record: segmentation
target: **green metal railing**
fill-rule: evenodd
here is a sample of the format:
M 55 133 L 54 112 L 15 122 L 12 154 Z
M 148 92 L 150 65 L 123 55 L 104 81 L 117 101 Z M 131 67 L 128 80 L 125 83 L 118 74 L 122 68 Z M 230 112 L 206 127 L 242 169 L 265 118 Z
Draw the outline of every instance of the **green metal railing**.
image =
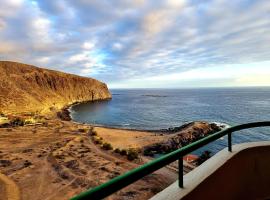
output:
M 98 200 L 102 199 L 123 188 L 138 180 L 171 163 L 178 160 L 179 174 L 179 187 L 183 188 L 183 156 L 184 156 L 228 134 L 228 151 L 232 152 L 232 133 L 240 130 L 265 126 L 270 126 L 270 121 L 265 121 L 263 122 L 256 122 L 238 125 L 226 129 L 215 133 L 201 139 L 174 151 L 154 160 L 147 163 L 124 174 L 114 178 L 109 181 L 94 188 L 88 190 L 72 198 L 71 200 Z

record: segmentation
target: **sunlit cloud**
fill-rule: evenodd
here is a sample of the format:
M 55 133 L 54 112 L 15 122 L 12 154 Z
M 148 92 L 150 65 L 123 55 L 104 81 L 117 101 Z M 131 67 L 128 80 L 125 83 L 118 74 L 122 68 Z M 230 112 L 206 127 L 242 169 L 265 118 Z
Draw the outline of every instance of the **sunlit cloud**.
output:
M 128 2 L 124 0 L 114 1 L 88 1 L 80 0 L 76 1 L 3 0 L 0 7 L 0 59 L 18 61 L 77 74 L 96 78 L 106 82 L 111 87 L 143 87 L 147 81 L 147 87 L 184 87 L 211 86 L 215 84 L 219 86 L 231 86 L 270 85 L 267 78 L 270 58 L 270 22 L 269 18 L 270 8 L 270 2 L 266 0 L 251 1 L 247 0 L 225 1 L 226 0 L 205 1 L 193 0 L 189 1 L 179 0 L 139 0 Z

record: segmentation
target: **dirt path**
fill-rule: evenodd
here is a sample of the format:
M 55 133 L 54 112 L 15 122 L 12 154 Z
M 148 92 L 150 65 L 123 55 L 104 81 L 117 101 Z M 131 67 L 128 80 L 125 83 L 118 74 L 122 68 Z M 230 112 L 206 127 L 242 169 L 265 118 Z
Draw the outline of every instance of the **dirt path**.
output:
M 43 160 L 44 165 L 42 167 L 42 171 L 39 177 L 40 180 L 39 185 L 37 189 L 37 193 L 36 191 L 37 196 L 36 199 L 42 199 L 45 197 L 42 197 L 42 191 L 43 187 L 45 187 L 46 182 L 45 182 L 47 174 L 49 168 L 47 160 L 48 158 L 48 156 L 46 156 Z
M 103 150 L 100 146 L 93 143 L 87 132 L 82 130 L 87 130 L 90 126 L 84 125 L 74 124 L 70 122 L 49 121 L 46 126 L 38 126 L 34 127 L 26 126 L 0 130 L 0 159 L 9 161 L 6 166 L 0 165 L 0 200 L 39 200 L 43 199 L 50 200 L 58 199 L 61 200 L 68 199 L 81 192 L 94 187 L 143 164 L 145 161 L 136 163 L 128 161 L 126 158 L 112 152 Z M 134 183 L 109 197 L 108 199 L 120 200 L 129 199 L 148 199 L 155 194 L 173 182 L 177 179 L 177 172 L 176 170 L 165 167 L 164 168 Z
M 0 188 L 4 188 L 5 191 L 5 193 L 1 193 L 4 192 L 4 191 L 0 190 L 1 194 L 0 199 L 1 200 L 20 200 L 20 192 L 18 187 L 13 180 L 12 180 L 3 174 L 0 173 Z
M 91 144 L 91 146 L 96 152 L 97 153 L 104 158 L 111 161 L 118 161 L 125 162 L 127 166 L 128 165 L 131 168 L 135 168 L 139 166 L 138 164 L 130 162 L 127 162 L 126 160 L 119 157 L 114 156 L 106 152 L 105 152 L 98 147 L 98 146 L 94 144 L 92 140 L 89 137 L 89 144 Z
M 166 166 L 154 172 L 155 174 L 164 176 L 165 177 L 169 180 L 168 181 L 174 182 L 178 177 L 178 170 L 175 168 L 171 166 Z M 118 160 L 118 161 L 122 161 L 126 162 L 125 160 L 115 156 L 109 154 L 102 151 L 99 147 L 95 145 L 91 139 L 90 138 L 90 142 L 93 147 L 96 151 L 97 152 L 102 156 L 109 160 L 113 161 Z M 131 162 L 125 164 L 129 165 L 131 168 L 135 168 L 140 166 L 139 164 Z M 142 161 L 145 163 L 150 161 L 152 160 L 145 157 L 142 157 Z

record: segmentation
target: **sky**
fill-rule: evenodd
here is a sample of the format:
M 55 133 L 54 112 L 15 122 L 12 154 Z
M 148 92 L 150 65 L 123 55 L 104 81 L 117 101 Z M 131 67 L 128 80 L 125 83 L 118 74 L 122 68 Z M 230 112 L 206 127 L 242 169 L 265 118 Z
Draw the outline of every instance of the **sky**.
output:
M 270 86 L 270 0 L 264 0 L 114 0 L 1 0 L 0 7 L 0 60 L 11 60 L 31 64 L 42 67 L 95 78 L 108 84 L 109 88 L 171 88 L 194 87 L 223 87 L 246 86 Z

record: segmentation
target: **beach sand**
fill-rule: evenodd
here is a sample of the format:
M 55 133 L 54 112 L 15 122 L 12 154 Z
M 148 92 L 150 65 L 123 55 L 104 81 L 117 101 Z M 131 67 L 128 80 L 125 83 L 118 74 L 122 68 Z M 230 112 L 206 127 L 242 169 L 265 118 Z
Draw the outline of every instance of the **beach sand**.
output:
M 112 128 L 96 127 L 93 129 L 97 132 L 98 136 L 102 137 L 105 141 L 109 141 L 112 145 L 113 147 L 122 149 L 135 148 L 142 148 L 148 145 L 149 145 L 163 141 L 169 138 L 170 136 L 165 134 L 149 132 L 145 131 L 131 130 L 118 129 Z

